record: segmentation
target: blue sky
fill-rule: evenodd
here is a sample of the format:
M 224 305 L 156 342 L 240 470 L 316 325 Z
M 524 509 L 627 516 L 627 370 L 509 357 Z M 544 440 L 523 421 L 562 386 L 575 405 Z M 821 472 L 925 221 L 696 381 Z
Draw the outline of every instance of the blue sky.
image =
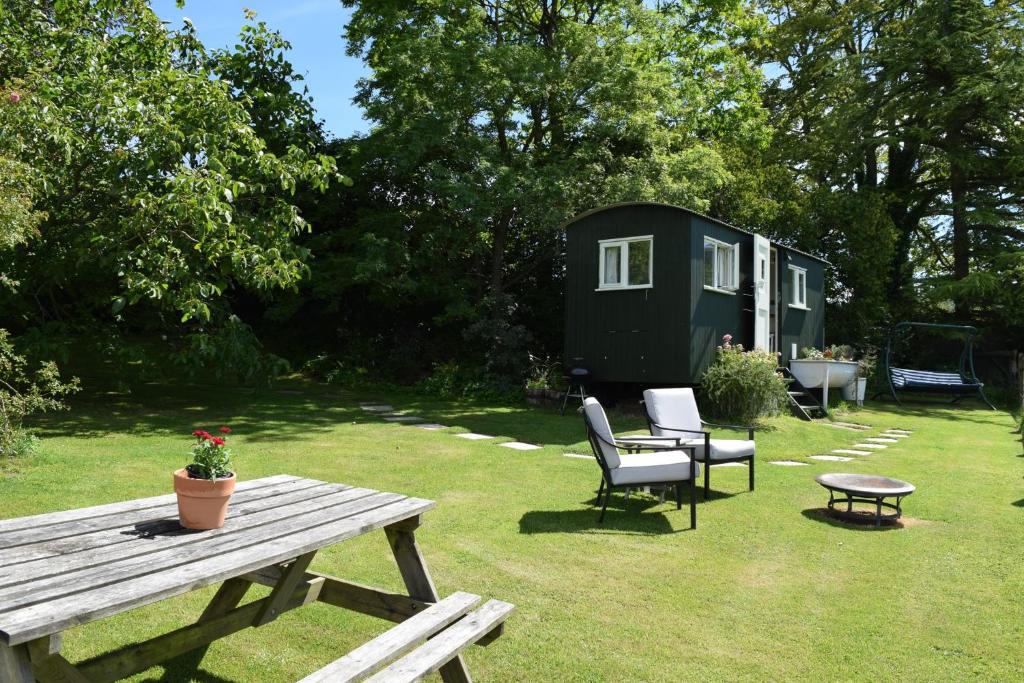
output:
M 319 116 L 325 120 L 326 131 L 337 136 L 347 136 L 355 132 L 366 132 L 369 127 L 359 108 L 352 104 L 356 81 L 367 72 L 361 61 L 347 56 L 342 32 L 351 12 L 337 0 L 187 0 L 184 9 L 178 10 L 174 0 L 152 0 L 152 6 L 157 15 L 175 27 L 179 27 L 186 16 L 192 21 L 200 38 L 209 49 L 236 45 L 239 28 L 244 22 L 243 7 L 257 11 L 257 18 L 280 32 L 293 46 L 288 57 L 296 71 L 304 76 Z

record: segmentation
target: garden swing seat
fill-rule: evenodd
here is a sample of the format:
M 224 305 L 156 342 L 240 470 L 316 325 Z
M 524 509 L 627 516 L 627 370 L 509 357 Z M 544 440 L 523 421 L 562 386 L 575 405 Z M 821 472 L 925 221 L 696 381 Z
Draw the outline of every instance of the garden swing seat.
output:
M 902 403 L 897 391 L 906 392 L 945 394 L 954 396 L 953 402 L 957 402 L 968 396 L 975 395 L 987 405 L 994 410 L 994 406 L 989 402 L 983 391 L 984 384 L 975 375 L 973 356 L 973 340 L 978 334 L 978 329 L 971 326 L 931 323 L 909 322 L 899 322 L 892 330 L 887 343 L 883 364 L 890 394 L 897 403 Z M 906 333 L 912 328 L 939 329 L 952 331 L 964 335 L 964 345 L 960 356 L 958 372 L 912 369 L 893 366 L 894 345 Z M 876 397 L 882 394 L 881 390 L 876 393 Z

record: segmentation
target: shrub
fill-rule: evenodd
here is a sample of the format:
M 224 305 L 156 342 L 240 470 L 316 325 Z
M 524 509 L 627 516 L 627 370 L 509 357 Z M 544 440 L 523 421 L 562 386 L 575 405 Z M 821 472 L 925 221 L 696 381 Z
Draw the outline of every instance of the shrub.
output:
M 0 458 L 12 457 L 30 452 L 35 446 L 35 439 L 22 428 L 24 418 L 33 413 L 67 408 L 62 399 L 79 390 L 78 379 L 74 378 L 69 382 L 62 382 L 56 363 L 50 362 L 40 363 L 35 373 L 30 374 L 28 368 L 29 364 L 25 357 L 16 353 L 7 331 L 0 328 Z
M 726 334 L 725 344 L 718 349 L 715 361 L 708 369 L 702 379 L 703 394 L 709 399 L 711 412 L 720 419 L 746 424 L 751 424 L 761 417 L 779 414 L 787 399 L 786 384 L 778 369 L 777 354 L 765 351 L 744 351 L 741 345 L 731 346 L 730 337 Z

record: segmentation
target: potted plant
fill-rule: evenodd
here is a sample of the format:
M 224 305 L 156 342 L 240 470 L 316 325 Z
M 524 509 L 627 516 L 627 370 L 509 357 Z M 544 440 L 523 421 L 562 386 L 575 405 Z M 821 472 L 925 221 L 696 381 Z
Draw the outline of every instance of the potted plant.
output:
M 847 385 L 842 388 L 843 399 L 856 401 L 857 405 L 863 405 L 865 398 L 867 385 L 874 373 L 877 362 L 877 352 L 873 349 L 866 349 L 857 362 L 857 369 L 855 378 Z
M 232 430 L 223 425 L 219 430 L 221 436 L 214 436 L 202 429 L 192 432 L 197 441 L 192 448 L 193 462 L 185 467 L 174 472 L 174 489 L 177 496 L 180 523 L 185 528 L 199 530 L 219 528 L 224 524 L 230 498 L 235 489 L 236 477 L 230 466 L 231 453 L 227 447 L 227 436 Z

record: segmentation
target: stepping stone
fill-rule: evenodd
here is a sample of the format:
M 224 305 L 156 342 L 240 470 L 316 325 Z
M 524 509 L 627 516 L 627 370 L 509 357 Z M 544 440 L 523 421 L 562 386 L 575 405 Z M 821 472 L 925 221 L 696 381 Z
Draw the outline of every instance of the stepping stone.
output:
M 395 415 L 393 416 L 387 416 L 383 418 L 385 421 L 395 423 L 412 423 L 423 422 L 424 418 L 408 415 Z
M 435 423 L 425 423 L 423 424 L 419 424 L 413 425 L 418 428 L 423 429 L 429 431 L 434 431 L 448 428 L 446 426 L 441 424 Z
M 897 439 L 902 439 L 909 438 L 909 435 L 907 434 L 892 432 L 883 432 L 880 436 L 887 437 Z
M 833 455 L 810 455 L 809 458 L 817 460 L 826 461 L 848 462 L 853 460 L 853 458 Z
M 389 413 L 394 410 L 393 406 L 385 404 L 368 404 L 359 406 L 361 409 L 368 412 L 381 413 Z
M 516 441 L 506 442 L 498 444 L 500 446 L 521 451 L 526 451 L 540 449 L 542 446 Z
M 900 433 L 903 434 L 908 435 L 913 433 L 912 430 L 908 430 L 892 428 L 885 431 L 896 433 Z
M 722 463 L 712 463 L 711 467 L 741 467 L 745 468 L 748 466 L 744 463 L 740 462 L 726 462 Z
M 587 459 L 593 459 L 594 455 L 589 455 L 574 453 L 563 453 L 562 456 L 572 458 Z
M 865 456 L 873 454 L 871 451 L 867 451 L 850 449 L 834 449 L 832 453 L 850 455 Z
M 869 426 L 855 423 L 836 421 L 831 422 L 825 422 L 821 423 L 831 426 L 859 430 L 868 430 L 872 428 Z
M 831 427 L 851 431 L 862 431 L 862 427 L 857 427 L 845 424 L 834 423 L 828 422 L 821 422 L 820 424 Z
M 899 443 L 898 439 L 882 437 L 868 437 L 864 440 L 871 442 L 876 443 Z
M 853 445 L 853 448 L 858 449 L 883 450 L 888 447 L 884 445 L 875 443 L 859 443 Z
M 784 466 L 807 466 L 810 464 L 808 463 L 790 460 L 782 460 L 778 461 L 769 461 L 769 464 Z
M 495 438 L 494 436 L 488 435 L 469 432 L 470 433 L 463 433 L 455 434 L 456 437 L 465 439 L 470 440 L 482 440 Z

